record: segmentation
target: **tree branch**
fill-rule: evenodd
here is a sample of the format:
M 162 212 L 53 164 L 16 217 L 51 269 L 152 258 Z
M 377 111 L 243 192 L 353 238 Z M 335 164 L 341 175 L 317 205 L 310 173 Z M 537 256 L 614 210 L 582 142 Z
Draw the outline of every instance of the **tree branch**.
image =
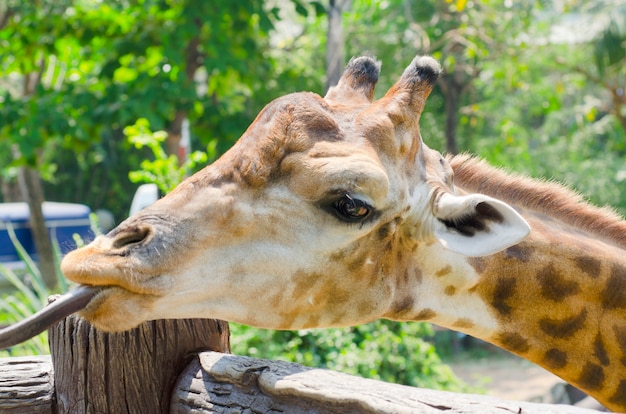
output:
M 8 23 L 11 18 L 15 15 L 15 12 L 10 8 L 8 8 L 4 14 L 0 17 L 0 30 L 4 29 Z
M 197 18 L 194 23 L 198 29 L 198 34 L 190 40 L 185 49 L 185 74 L 188 82 L 193 83 L 196 71 L 200 68 L 204 55 L 200 51 L 200 33 L 203 23 L 201 19 Z M 180 146 L 182 131 L 182 125 L 184 120 L 188 114 L 186 110 L 178 109 L 168 129 L 167 146 L 168 154 L 178 154 Z M 180 163 L 185 160 L 179 160 Z
M 618 121 L 626 133 L 626 117 L 622 113 L 622 108 L 626 106 L 626 97 L 622 91 L 621 95 L 617 90 L 622 89 L 618 85 L 614 85 L 602 78 L 590 72 L 584 68 L 576 65 L 574 66 L 570 65 L 565 61 L 557 57 L 556 62 L 565 66 L 571 70 L 578 73 L 607 90 L 611 96 L 611 100 L 613 104 L 613 108 L 609 111 L 618 118 Z

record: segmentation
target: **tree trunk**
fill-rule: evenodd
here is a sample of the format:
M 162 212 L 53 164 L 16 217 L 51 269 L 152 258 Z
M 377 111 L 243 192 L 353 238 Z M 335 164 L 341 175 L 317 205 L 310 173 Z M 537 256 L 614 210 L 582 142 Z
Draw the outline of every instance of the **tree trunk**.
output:
M 346 10 L 349 6 L 350 0 L 330 0 L 328 11 L 328 26 L 326 52 L 326 92 L 332 86 L 337 84 L 342 74 L 345 63 L 344 41 L 342 27 L 342 12 Z
M 39 173 L 34 169 L 27 166 L 20 167 L 18 179 L 21 192 L 29 207 L 29 222 L 32 235 L 38 255 L 38 264 L 44 282 L 47 288 L 51 290 L 56 287 L 58 280 L 57 269 L 53 247 L 45 221 L 42 206 L 44 201 L 44 197 Z
M 458 121 L 459 102 L 461 90 L 453 83 L 447 85 L 447 87 L 442 88 L 444 91 L 445 113 L 446 118 L 445 127 L 446 151 L 450 154 L 454 154 L 458 153 L 458 146 L 456 136 Z
M 29 223 L 34 242 L 38 255 L 39 268 L 44 282 L 47 288 L 51 290 L 55 288 L 58 281 L 57 269 L 54 252 L 43 214 L 42 207 L 44 200 L 40 174 L 34 167 L 36 163 L 32 166 L 24 166 L 20 167 L 18 175 L 18 182 L 22 197 L 29 207 Z M 41 79 L 46 67 L 46 62 L 43 57 L 39 62 L 39 71 L 28 73 L 24 75 L 22 88 L 24 98 L 32 96 L 37 86 L 41 83 Z M 12 150 L 14 159 L 20 159 L 22 155 L 18 144 L 14 144 Z
M 20 202 L 24 200 L 21 194 L 17 181 L 4 179 L 0 177 L 0 182 L 2 197 L 3 202 L 7 203 L 16 202 Z
M 185 75 L 187 80 L 190 84 L 194 84 L 194 76 L 196 72 L 202 64 L 203 55 L 200 51 L 200 35 L 198 34 L 190 40 L 185 49 Z M 168 129 L 168 135 L 166 145 L 168 154 L 173 155 L 179 155 L 183 121 L 188 115 L 186 110 L 177 110 L 177 111 Z M 193 21 L 199 32 L 203 24 L 202 20 L 198 18 Z M 182 159 L 178 159 L 180 163 L 185 161 Z
M 130 331 L 119 333 L 105 333 L 98 331 L 85 321 L 73 315 L 49 329 L 49 334 L 52 362 L 55 374 L 57 413 L 116 413 L 149 414 L 168 413 L 172 389 L 179 375 L 199 351 L 208 350 L 230 352 L 228 323 L 221 321 L 204 319 L 162 320 L 147 322 Z
M 183 120 L 187 117 L 187 112 L 178 110 L 176 114 L 167 131 L 166 152 L 167 150 L 168 155 L 177 155 L 179 158 L 179 164 L 182 164 L 185 160 L 181 156 L 180 151 L 180 147 L 182 134 L 182 130 Z
M 622 128 L 624 133 L 626 133 L 626 100 L 625 91 L 618 87 L 612 87 L 610 91 L 612 97 L 613 105 L 613 112 L 616 117 Z
M 444 95 L 446 122 L 445 127 L 446 151 L 451 154 L 457 154 L 459 149 L 457 138 L 458 116 L 461 104 L 461 96 L 471 85 L 474 79 L 479 75 L 480 71 L 474 68 L 465 66 L 458 66 L 454 72 L 446 74 L 438 78 L 438 83 Z

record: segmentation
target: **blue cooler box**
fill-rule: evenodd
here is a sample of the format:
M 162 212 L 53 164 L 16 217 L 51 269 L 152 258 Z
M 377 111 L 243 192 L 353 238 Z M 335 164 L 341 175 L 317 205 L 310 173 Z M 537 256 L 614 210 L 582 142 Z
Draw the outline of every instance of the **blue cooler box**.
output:
M 95 236 L 91 229 L 89 216 L 91 211 L 87 206 L 79 204 L 50 202 L 44 202 L 42 208 L 46 224 L 51 238 L 57 242 L 63 255 L 77 247 L 73 237 L 76 233 L 86 242 L 93 240 Z M 26 203 L 0 203 L 0 262 L 6 263 L 11 262 L 17 262 L 21 260 L 18 255 L 8 233 L 8 227 L 12 226 L 20 242 L 31 257 L 37 258 L 36 250 L 29 224 L 29 210 Z

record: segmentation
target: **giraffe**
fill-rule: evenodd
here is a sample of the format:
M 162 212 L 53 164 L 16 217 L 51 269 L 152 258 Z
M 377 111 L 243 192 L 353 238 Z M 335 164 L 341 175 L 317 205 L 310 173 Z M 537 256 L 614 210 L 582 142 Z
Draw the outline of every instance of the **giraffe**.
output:
M 373 100 L 381 63 L 369 57 L 352 58 L 339 82 L 323 98 L 313 93 L 294 93 L 268 103 L 240 139 L 224 156 L 180 184 L 175 190 L 92 243 L 67 255 L 62 262 L 63 275 L 93 291 L 80 315 L 102 331 L 124 331 L 152 319 L 202 317 L 215 318 L 271 329 L 323 328 L 362 324 L 381 318 L 402 321 L 427 321 L 481 338 L 543 366 L 615 410 L 626 411 L 626 222 L 609 210 L 593 207 L 560 185 L 509 175 L 467 155 L 444 157 L 424 144 L 419 129 L 420 114 L 442 68 L 431 57 L 417 56 L 383 97 Z

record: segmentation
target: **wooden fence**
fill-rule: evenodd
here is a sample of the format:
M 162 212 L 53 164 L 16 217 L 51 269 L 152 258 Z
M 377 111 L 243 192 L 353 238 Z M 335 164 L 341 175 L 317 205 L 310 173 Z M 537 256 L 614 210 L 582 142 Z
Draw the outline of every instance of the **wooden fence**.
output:
M 146 323 L 129 332 L 110 334 L 100 332 L 72 315 L 49 330 L 51 355 L 0 359 L 0 413 L 77 413 L 133 413 L 438 413 L 542 413 L 588 414 L 596 411 L 563 405 L 553 405 L 499 400 L 491 397 L 430 390 L 391 384 L 352 376 L 328 370 L 308 368 L 296 364 L 230 355 L 228 326 L 225 322 L 201 319 L 157 321 Z

